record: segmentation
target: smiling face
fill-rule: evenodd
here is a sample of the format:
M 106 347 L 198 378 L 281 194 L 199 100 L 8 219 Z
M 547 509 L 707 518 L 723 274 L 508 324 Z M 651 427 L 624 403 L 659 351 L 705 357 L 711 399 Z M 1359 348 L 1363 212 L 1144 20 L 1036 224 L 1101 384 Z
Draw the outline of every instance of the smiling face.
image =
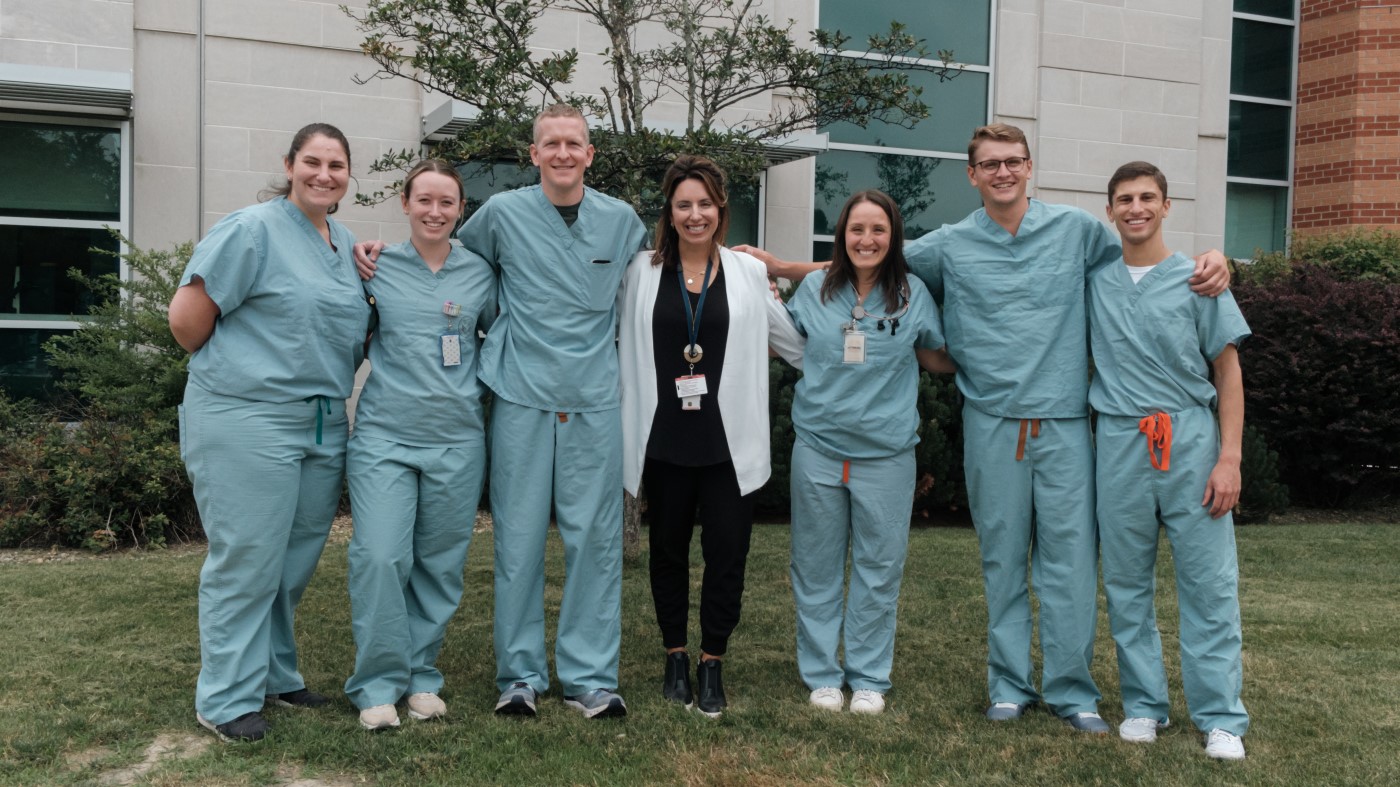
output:
M 868 280 L 874 277 L 888 254 L 892 230 L 890 218 L 880 206 L 872 202 L 866 201 L 852 205 L 848 216 L 844 238 L 845 247 L 858 279 Z
M 402 206 L 409 219 L 412 239 L 417 246 L 430 246 L 443 243 L 450 239 L 450 235 L 464 208 L 458 183 L 448 176 L 435 172 L 428 171 L 419 173 L 411 182 L 408 191 L 402 195 Z
M 1107 207 L 1108 216 L 1118 230 L 1124 246 L 1139 246 L 1157 241 L 1160 237 L 1163 222 L 1170 210 L 1170 200 L 1164 197 L 1161 189 L 1153 177 L 1143 176 L 1120 182 L 1115 186 L 1112 200 Z
M 556 205 L 572 205 L 582 201 L 584 173 L 593 161 L 594 147 L 588 143 L 587 129 L 583 119 L 572 116 L 544 117 L 537 122 L 535 139 L 530 148 L 531 162 L 540 168 L 542 185 L 548 198 Z
M 1026 203 L 1028 181 L 1033 170 L 1027 147 L 1021 143 L 995 140 L 984 140 L 978 145 L 974 155 L 970 160 L 967 172 L 971 185 L 978 189 L 985 207 L 990 210 L 1011 208 Z M 985 173 L 977 164 L 987 161 L 1002 161 L 1014 158 L 1026 159 L 1019 172 L 1011 172 L 1004 164 L 991 174 Z
M 317 134 L 306 141 L 296 153 L 294 160 L 284 160 L 285 172 L 291 188 L 287 198 L 310 217 L 322 217 L 343 198 L 347 190 L 349 177 L 349 161 L 347 152 L 339 141 L 323 135 Z
M 670 198 L 670 221 L 677 234 L 679 247 L 684 257 L 694 253 L 708 255 L 713 247 L 720 218 L 720 206 L 708 190 L 703 181 L 697 178 L 687 178 L 678 182 Z

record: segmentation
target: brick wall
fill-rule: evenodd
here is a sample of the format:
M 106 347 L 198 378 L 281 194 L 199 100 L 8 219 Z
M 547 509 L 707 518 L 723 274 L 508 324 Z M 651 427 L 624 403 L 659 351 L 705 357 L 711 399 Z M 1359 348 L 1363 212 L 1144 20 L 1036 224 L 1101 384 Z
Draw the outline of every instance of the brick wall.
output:
M 1400 8 L 1378 0 L 1302 0 L 1300 24 L 1293 228 L 1304 235 L 1349 226 L 1381 226 L 1400 229 Z

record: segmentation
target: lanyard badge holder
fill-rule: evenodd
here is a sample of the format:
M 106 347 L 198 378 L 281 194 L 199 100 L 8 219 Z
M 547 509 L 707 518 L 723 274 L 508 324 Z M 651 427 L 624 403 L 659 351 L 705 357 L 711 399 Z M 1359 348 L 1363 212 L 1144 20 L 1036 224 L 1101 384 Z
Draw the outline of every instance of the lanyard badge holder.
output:
M 683 350 L 683 357 L 689 366 L 690 374 L 675 378 L 677 395 L 681 402 L 683 410 L 699 410 L 701 406 L 701 398 L 707 391 L 705 374 L 694 374 L 695 365 L 703 358 L 703 350 L 698 343 L 699 323 L 707 292 L 714 261 L 712 256 L 707 262 L 699 299 L 692 311 L 680 264 L 675 267 L 687 319 L 688 343 Z
M 460 334 L 456 326 L 456 320 L 460 317 L 462 309 L 460 304 L 448 301 L 443 304 L 442 312 L 447 318 L 447 326 L 440 338 L 442 365 L 448 367 L 461 365 L 461 343 Z

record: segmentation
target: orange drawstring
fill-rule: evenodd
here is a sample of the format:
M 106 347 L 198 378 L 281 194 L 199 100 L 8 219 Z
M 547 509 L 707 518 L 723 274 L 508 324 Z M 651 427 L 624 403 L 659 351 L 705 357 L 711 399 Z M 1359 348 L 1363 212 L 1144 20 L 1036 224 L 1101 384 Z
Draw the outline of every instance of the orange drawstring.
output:
M 842 477 L 842 485 L 849 485 L 850 475 L 850 460 L 846 460 L 843 462 Z
M 1040 419 L 1021 419 L 1016 454 L 1015 458 L 1018 462 L 1024 460 L 1028 424 L 1029 424 L 1032 439 L 1038 438 L 1040 433 Z
M 1158 412 L 1141 419 L 1139 423 L 1139 430 L 1147 436 L 1149 454 L 1153 468 L 1163 472 L 1169 470 L 1172 438 L 1172 428 L 1170 416 L 1163 412 Z M 1161 457 L 1160 462 L 1157 456 L 1157 449 L 1161 449 Z

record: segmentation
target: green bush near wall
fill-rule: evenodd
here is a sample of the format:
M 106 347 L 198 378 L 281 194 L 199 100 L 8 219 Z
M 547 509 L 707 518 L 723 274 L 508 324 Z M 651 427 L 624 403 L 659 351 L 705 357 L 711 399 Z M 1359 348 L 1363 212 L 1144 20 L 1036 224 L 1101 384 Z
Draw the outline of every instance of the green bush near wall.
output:
M 99 301 L 79 331 L 50 340 L 46 346 L 60 386 L 71 397 L 51 407 L 0 398 L 0 547 L 57 545 L 102 550 L 121 546 L 156 545 L 201 535 L 190 486 L 179 453 L 177 407 L 182 398 L 188 357 L 170 335 L 166 309 L 193 248 L 189 243 L 168 251 L 129 250 L 123 257 L 131 274 L 125 281 L 114 275 L 91 279 L 77 276 Z

